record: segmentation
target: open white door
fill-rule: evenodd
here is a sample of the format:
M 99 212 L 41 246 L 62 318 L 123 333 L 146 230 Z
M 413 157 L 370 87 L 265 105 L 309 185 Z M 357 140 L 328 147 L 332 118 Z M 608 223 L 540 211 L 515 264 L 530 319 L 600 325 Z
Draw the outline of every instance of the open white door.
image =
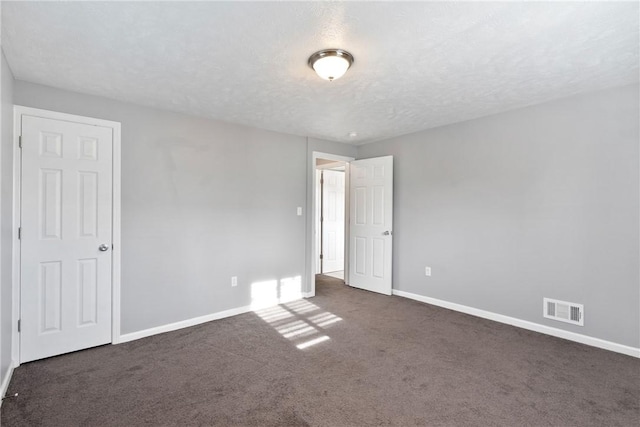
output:
M 344 235 L 345 225 L 344 220 L 345 214 L 344 210 L 345 204 L 345 171 L 324 170 L 323 173 L 323 209 L 322 218 L 323 248 L 322 273 L 340 271 L 344 270 Z
M 21 281 L 21 305 L 20 363 L 112 342 L 112 178 L 114 134 L 112 128 L 32 116 L 22 114 L 21 131 L 22 138 Z
M 388 295 L 392 294 L 392 242 L 393 186 L 393 156 L 381 157 L 354 161 L 350 163 L 350 244 L 349 285 L 355 287 Z

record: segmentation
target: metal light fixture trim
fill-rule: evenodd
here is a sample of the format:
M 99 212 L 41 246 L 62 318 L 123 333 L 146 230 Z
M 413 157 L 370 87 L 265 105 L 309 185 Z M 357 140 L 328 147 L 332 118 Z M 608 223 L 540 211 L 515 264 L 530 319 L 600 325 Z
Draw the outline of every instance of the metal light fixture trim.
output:
M 325 49 L 314 53 L 309 57 L 308 64 L 321 78 L 331 81 L 342 77 L 354 62 L 354 58 L 352 54 L 342 49 Z

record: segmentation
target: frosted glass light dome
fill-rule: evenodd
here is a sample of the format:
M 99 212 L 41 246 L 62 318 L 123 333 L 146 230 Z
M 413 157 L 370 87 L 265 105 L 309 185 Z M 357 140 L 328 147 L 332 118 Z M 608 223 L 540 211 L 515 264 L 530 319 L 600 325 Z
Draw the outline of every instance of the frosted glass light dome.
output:
M 340 49 L 327 49 L 314 53 L 309 59 L 308 64 L 314 69 L 318 76 L 326 80 L 332 81 L 343 76 L 353 63 L 354 59 L 350 53 Z

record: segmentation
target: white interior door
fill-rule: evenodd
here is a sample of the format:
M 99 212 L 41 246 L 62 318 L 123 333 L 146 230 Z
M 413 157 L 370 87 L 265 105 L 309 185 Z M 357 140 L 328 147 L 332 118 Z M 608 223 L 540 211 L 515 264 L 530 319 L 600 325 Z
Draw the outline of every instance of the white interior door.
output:
M 315 193 L 316 197 L 315 204 L 315 217 L 316 219 L 314 233 L 315 249 L 316 259 L 315 257 L 316 268 L 314 273 L 321 274 L 322 272 L 322 262 L 321 258 L 322 250 L 322 240 L 320 234 L 322 230 L 321 219 L 322 221 L 322 210 L 321 212 L 322 204 L 321 202 L 322 198 L 321 190 L 322 186 L 321 182 L 322 178 L 322 174 L 320 170 L 316 171 Z
M 113 132 L 111 128 L 23 115 L 21 123 L 22 146 L 21 229 L 21 312 L 20 361 L 25 362 L 78 350 L 111 342 L 112 266 L 112 180 Z
M 323 232 L 323 252 L 323 273 L 339 271 L 344 270 L 344 233 L 345 225 L 344 221 L 345 195 L 345 172 L 341 171 L 325 170 L 323 172 Z
M 350 162 L 350 242 L 349 285 L 363 289 L 390 295 L 392 291 L 392 255 L 393 191 L 393 156 L 381 157 Z

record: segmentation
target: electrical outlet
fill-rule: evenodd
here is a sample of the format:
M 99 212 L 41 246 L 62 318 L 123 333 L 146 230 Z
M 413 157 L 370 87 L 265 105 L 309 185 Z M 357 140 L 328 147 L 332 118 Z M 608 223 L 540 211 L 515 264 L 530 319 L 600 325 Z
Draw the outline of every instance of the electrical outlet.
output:
M 302 216 L 302 207 L 297 207 L 297 216 Z
M 427 267 L 429 266 L 425 267 L 425 276 L 431 276 L 431 267 Z
M 231 286 L 234 287 L 238 285 L 237 276 L 232 276 L 231 279 Z

